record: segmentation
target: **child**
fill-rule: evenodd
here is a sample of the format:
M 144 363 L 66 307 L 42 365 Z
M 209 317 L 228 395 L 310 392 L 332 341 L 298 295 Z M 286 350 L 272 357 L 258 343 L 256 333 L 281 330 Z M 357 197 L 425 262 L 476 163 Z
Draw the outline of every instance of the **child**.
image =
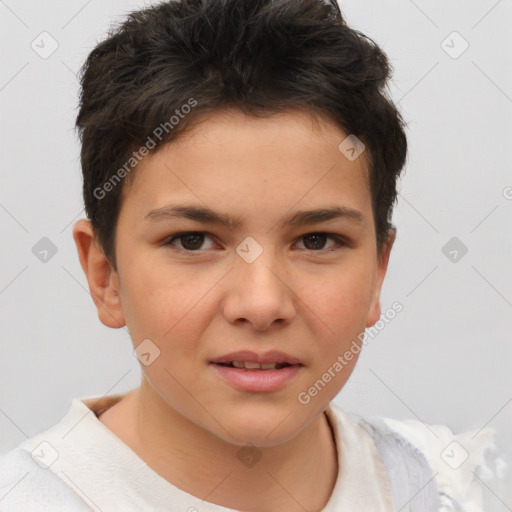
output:
M 472 471 L 486 468 L 483 455 L 493 444 L 491 429 L 455 436 L 446 427 L 361 417 L 345 412 L 333 402 L 353 370 L 364 342 L 364 330 L 380 320 L 380 294 L 396 232 L 391 222 L 397 179 L 405 163 L 407 147 L 404 122 L 384 90 L 391 70 L 384 52 L 369 38 L 346 26 L 335 0 L 175 0 L 136 11 L 91 52 L 82 71 L 78 126 L 82 147 L 83 192 L 87 217 L 75 223 L 73 236 L 101 323 L 113 328 L 127 326 L 142 369 L 141 386 L 125 394 L 73 399 L 68 413 L 58 424 L 31 438 L 5 456 L 0 469 L 1 511 L 229 511 L 388 511 L 481 510 L 481 486 Z

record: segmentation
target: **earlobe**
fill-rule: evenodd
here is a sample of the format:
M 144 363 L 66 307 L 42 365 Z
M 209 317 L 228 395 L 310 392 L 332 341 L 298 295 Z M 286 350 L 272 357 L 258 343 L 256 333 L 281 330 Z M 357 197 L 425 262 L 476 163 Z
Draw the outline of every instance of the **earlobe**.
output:
M 90 220 L 82 219 L 75 223 L 73 230 L 73 236 L 76 245 L 81 266 L 86 276 L 92 298 L 97 309 L 100 321 L 105 325 L 112 328 L 121 328 L 126 324 L 122 308 L 119 291 L 119 282 L 117 273 L 113 268 L 96 241 Z
M 387 238 L 384 244 L 380 255 L 378 261 L 377 278 L 373 294 L 372 301 L 367 318 L 366 327 L 371 327 L 378 321 L 381 315 L 380 296 L 382 286 L 386 274 L 392 247 L 396 238 L 396 228 L 391 228 L 388 232 Z

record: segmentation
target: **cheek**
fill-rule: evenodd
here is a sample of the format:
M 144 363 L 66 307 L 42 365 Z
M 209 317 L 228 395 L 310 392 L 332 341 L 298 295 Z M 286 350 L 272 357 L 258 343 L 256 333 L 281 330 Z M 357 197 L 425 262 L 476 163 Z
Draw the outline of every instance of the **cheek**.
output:
M 326 318 L 331 318 L 335 322 L 343 322 L 354 323 L 358 319 L 364 318 L 371 300 L 373 289 L 373 269 L 366 267 L 353 266 L 340 269 L 331 273 L 318 285 L 314 287 L 314 295 L 305 293 L 305 297 L 313 301 L 322 312 Z M 305 291 L 309 288 L 305 287 Z
M 186 312 L 191 309 L 191 294 L 182 280 L 174 279 L 169 276 L 163 276 L 158 267 L 144 264 L 136 265 L 134 261 L 123 268 L 124 274 L 130 277 L 122 282 L 121 293 L 122 306 L 126 321 L 135 344 L 139 338 L 148 338 L 162 341 L 180 326 L 180 318 L 186 317 Z
M 168 275 L 164 276 L 158 268 L 151 269 L 146 265 L 141 265 L 140 269 L 133 267 L 127 270 L 133 278 L 123 288 L 122 304 L 126 322 L 135 347 L 144 339 L 150 339 L 160 350 L 159 362 L 168 368 L 186 367 L 189 362 L 196 361 L 200 354 L 200 341 L 201 335 L 216 314 L 212 304 L 213 294 L 207 294 L 215 282 L 213 278 L 200 280 L 181 274 Z
M 332 356 L 332 353 L 341 350 L 359 336 L 364 329 L 373 292 L 371 274 L 367 271 L 361 270 L 356 267 L 349 270 L 345 269 L 338 274 L 332 275 L 315 287 L 313 293 L 303 293 L 301 298 L 314 315 L 321 320 L 318 324 L 320 330 L 317 334 L 319 348 L 324 354 Z

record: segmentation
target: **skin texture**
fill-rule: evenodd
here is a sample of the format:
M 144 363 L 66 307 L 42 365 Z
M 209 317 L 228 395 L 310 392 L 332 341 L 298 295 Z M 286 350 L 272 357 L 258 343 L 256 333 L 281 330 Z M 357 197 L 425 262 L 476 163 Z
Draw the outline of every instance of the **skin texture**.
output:
M 374 325 L 380 317 L 379 296 L 395 234 L 378 255 L 365 154 L 350 162 L 337 147 L 349 135 L 325 117 L 317 124 L 306 112 L 292 111 L 263 119 L 251 118 L 233 109 L 209 115 L 177 141 L 144 158 L 126 185 L 116 233 L 118 272 L 114 271 L 94 240 L 90 223 L 83 219 L 74 225 L 74 239 L 101 322 L 115 329 L 127 324 L 135 348 L 148 337 L 161 353 L 149 366 L 142 365 L 142 384 L 100 417 L 101 421 L 163 477 L 185 491 L 222 506 L 249 511 L 320 510 L 331 496 L 338 470 L 336 447 L 324 411 L 344 385 L 357 362 L 357 355 L 305 406 L 296 399 L 299 393 L 308 389 L 351 345 L 365 328 Z M 241 392 L 220 379 L 208 362 L 215 357 L 243 348 L 261 353 L 277 349 L 299 358 L 304 365 L 296 377 L 276 392 Z M 150 210 L 172 203 L 194 204 L 240 217 L 245 221 L 235 229 L 184 219 L 171 219 L 150 223 L 143 219 Z M 307 225 L 279 226 L 277 222 L 294 211 L 334 206 L 353 208 L 363 215 L 363 222 L 342 218 Z M 251 264 L 238 255 L 235 249 L 250 235 L 264 250 Z M 256 446 L 262 457 L 253 467 L 245 467 L 236 454 L 248 442 Z M 173 234 L 189 231 L 206 232 L 203 240 L 179 239 L 165 246 Z M 348 241 L 346 246 L 329 237 L 317 240 L 304 236 L 313 233 L 331 233 Z

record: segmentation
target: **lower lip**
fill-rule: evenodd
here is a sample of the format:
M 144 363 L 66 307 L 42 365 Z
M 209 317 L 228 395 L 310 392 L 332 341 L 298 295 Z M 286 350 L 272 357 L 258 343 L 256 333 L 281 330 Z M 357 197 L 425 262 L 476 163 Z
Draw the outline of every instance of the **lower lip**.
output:
M 275 391 L 283 387 L 295 377 L 301 369 L 302 365 L 293 365 L 277 370 L 263 370 L 241 369 L 219 365 L 214 363 L 209 363 L 225 381 L 236 387 L 245 391 L 260 392 L 268 392 Z

